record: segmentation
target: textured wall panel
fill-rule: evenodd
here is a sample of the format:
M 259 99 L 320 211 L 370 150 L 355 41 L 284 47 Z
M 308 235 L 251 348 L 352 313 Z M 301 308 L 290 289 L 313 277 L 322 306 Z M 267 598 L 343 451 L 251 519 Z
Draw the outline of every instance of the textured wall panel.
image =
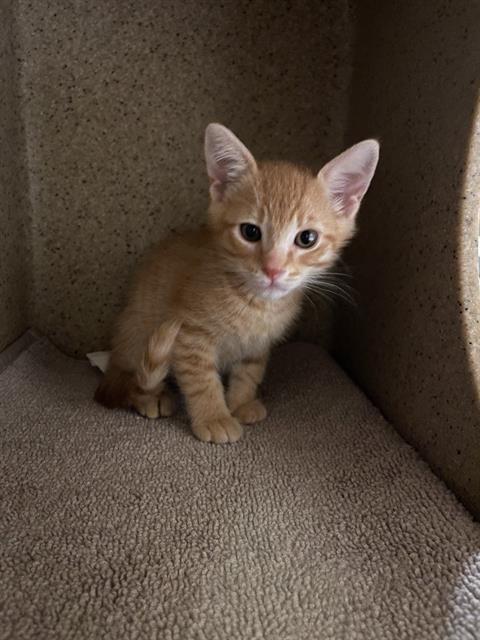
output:
M 379 135 L 382 143 L 381 160 L 373 188 L 361 215 L 361 230 L 350 252 L 360 296 L 360 310 L 346 319 L 338 342 L 344 363 L 406 439 L 413 444 L 474 512 L 480 515 L 480 411 L 478 393 L 478 374 L 480 370 L 480 303 L 477 254 L 479 198 L 479 162 L 478 125 L 475 121 L 478 97 L 480 58 L 480 3 L 463 1 L 428 3 L 362 3 L 351 107 L 351 139 L 366 135 Z

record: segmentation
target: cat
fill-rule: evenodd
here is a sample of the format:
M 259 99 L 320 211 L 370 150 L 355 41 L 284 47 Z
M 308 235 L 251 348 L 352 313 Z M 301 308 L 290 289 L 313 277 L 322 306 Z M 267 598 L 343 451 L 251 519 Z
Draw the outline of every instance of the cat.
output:
M 174 409 L 174 398 L 165 383 L 166 374 L 173 374 L 185 398 L 193 432 L 199 440 L 217 443 L 235 442 L 242 436 L 243 425 L 257 422 L 266 418 L 266 408 L 256 394 L 262 380 L 271 348 L 282 339 L 299 314 L 305 289 L 334 264 L 341 250 L 354 234 L 356 215 L 375 171 L 379 155 L 379 143 L 372 139 L 358 143 L 328 163 L 315 175 L 305 168 L 284 162 L 257 162 L 241 141 L 226 127 L 213 122 L 207 126 L 205 134 L 205 156 L 210 185 L 210 202 L 208 222 L 204 227 L 165 239 L 150 251 L 135 276 L 127 305 L 117 322 L 109 367 L 95 395 L 96 400 L 108 407 L 132 407 L 148 418 L 171 415 Z M 228 388 L 224 391 L 221 373 L 229 373 Z

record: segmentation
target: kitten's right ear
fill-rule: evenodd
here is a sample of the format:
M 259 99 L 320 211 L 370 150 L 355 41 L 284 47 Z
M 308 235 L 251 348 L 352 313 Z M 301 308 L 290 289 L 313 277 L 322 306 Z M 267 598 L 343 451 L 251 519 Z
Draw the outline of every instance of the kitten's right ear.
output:
M 208 174 L 211 183 L 210 192 L 212 200 L 220 201 L 224 199 L 227 188 L 248 173 L 256 172 L 256 163 L 252 155 L 239 139 L 228 128 L 216 123 L 212 123 L 207 126 L 205 133 L 205 156 Z
M 360 205 L 373 177 L 379 158 L 379 144 L 377 140 L 369 139 L 361 142 L 351 147 L 335 158 L 322 168 L 318 175 L 325 186 L 332 204 L 338 215 L 348 218 L 353 219 L 358 211 Z

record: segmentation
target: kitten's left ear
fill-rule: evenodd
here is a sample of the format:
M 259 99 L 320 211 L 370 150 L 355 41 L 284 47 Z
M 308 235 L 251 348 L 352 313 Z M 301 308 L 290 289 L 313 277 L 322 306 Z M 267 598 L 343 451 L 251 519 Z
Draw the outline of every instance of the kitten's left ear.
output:
M 354 145 L 325 165 L 317 176 L 323 181 L 332 204 L 338 214 L 352 219 L 358 211 L 362 199 L 366 192 L 373 177 L 379 159 L 379 142 L 373 139 L 369 139 Z
M 205 133 L 205 156 L 208 174 L 211 182 L 210 193 L 213 200 L 222 200 L 229 186 L 233 185 L 248 173 L 256 171 L 256 163 L 252 155 L 242 142 L 227 128 L 217 123 L 212 123 L 207 126 Z

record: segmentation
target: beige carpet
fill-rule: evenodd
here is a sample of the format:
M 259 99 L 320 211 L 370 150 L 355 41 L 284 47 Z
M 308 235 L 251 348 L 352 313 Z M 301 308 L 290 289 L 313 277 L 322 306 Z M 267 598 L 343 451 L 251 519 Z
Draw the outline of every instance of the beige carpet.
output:
M 173 421 L 150 422 L 133 414 L 107 411 L 91 402 L 98 374 L 85 363 L 66 358 L 44 340 L 37 340 L 5 365 L 0 375 L 1 501 L 0 558 L 0 639 L 134 639 L 196 640 L 463 639 L 480 639 L 480 528 L 340 370 L 317 347 L 301 344 L 280 347 L 272 363 L 265 390 L 270 416 L 264 425 L 249 428 L 243 442 L 223 447 L 199 443 L 190 434 L 183 413 Z

